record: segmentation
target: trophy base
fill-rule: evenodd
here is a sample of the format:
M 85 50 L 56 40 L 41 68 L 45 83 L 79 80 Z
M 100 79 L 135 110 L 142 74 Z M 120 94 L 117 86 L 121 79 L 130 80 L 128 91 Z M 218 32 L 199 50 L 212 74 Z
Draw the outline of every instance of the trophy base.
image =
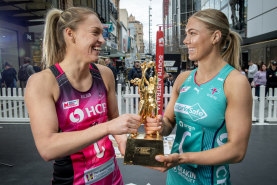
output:
M 145 166 L 162 167 L 164 166 L 164 163 L 156 161 L 155 158 L 156 155 L 164 155 L 163 137 L 159 135 L 160 136 L 154 135 L 150 136 L 143 133 L 139 133 L 136 135 L 129 135 L 128 139 L 127 140 L 126 149 L 124 159 L 124 164 L 129 165 L 141 165 Z

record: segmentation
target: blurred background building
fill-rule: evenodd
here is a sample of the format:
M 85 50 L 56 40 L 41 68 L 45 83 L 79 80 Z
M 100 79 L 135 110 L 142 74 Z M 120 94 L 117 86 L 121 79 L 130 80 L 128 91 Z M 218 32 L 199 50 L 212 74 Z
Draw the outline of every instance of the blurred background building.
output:
M 0 70 L 2 70 L 4 62 L 9 62 L 17 71 L 22 63 L 25 56 L 31 57 L 35 65 L 40 66 L 41 57 L 42 53 L 41 49 L 45 16 L 48 9 L 53 8 L 65 9 L 69 7 L 76 6 L 88 7 L 95 11 L 99 16 L 104 28 L 103 35 L 106 41 L 102 48 L 100 55 L 103 57 L 109 57 L 113 60 L 115 65 L 117 61 L 121 65 L 125 57 L 131 55 L 135 58 L 138 52 L 144 53 L 143 32 L 143 25 L 132 16 L 128 17 L 128 13 L 126 9 L 120 10 L 119 5 L 120 0 L 0 0 Z
M 165 35 L 165 54 L 181 54 L 181 62 L 180 67 L 183 69 L 191 69 L 193 62 L 188 59 L 188 53 L 186 47 L 183 43 L 185 36 L 185 26 L 189 17 L 195 12 L 199 10 L 211 8 L 221 10 L 227 16 L 232 30 L 236 31 L 241 35 L 243 40 L 242 45 L 242 67 L 247 69 L 247 61 L 252 60 L 259 65 L 262 62 L 268 64 L 271 59 L 277 59 L 277 21 L 275 20 L 277 16 L 277 0 L 163 0 L 163 28 Z

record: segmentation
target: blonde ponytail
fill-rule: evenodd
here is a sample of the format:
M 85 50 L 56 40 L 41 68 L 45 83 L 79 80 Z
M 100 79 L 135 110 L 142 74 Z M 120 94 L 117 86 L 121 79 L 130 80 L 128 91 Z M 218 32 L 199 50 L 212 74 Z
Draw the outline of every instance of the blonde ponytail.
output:
M 239 70 L 241 62 L 240 63 L 241 55 L 241 48 L 240 46 L 241 42 L 241 38 L 239 34 L 231 30 L 229 31 L 229 35 L 227 38 L 227 45 L 228 43 L 227 49 L 223 52 L 222 56 L 224 60 L 228 62 L 230 65 Z
M 52 9 L 47 13 L 44 30 L 43 47 L 43 52 L 42 61 L 45 67 L 48 67 L 60 61 L 62 57 L 59 51 L 60 49 L 58 41 L 57 32 L 57 23 L 59 19 L 62 12 L 61 10 L 56 9 Z

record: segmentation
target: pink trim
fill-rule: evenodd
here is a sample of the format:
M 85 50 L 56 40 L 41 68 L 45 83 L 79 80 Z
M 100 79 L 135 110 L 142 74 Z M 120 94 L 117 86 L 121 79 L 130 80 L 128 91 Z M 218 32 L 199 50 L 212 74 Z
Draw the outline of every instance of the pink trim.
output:
M 196 81 L 196 77 L 197 71 L 196 71 L 194 76 L 194 80 L 195 84 L 199 86 L 199 87 L 204 84 L 207 83 L 216 77 L 219 73 L 219 72 L 212 78 L 206 82 L 202 83 L 203 84 L 198 84 Z
M 89 68 L 95 71 L 98 72 L 100 71 L 92 67 L 92 64 L 88 65 L 91 67 Z
M 56 77 L 56 79 L 60 77 L 64 72 L 58 63 L 55 64 L 55 65 L 58 70 L 60 73 L 60 75 Z

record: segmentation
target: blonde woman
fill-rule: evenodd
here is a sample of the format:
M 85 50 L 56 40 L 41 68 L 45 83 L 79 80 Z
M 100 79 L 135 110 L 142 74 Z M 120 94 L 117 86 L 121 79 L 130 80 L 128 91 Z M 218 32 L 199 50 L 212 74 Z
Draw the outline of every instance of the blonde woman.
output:
M 105 62 L 103 58 L 101 58 L 98 60 L 98 64 L 105 66 L 106 66 Z
M 102 35 L 103 29 L 102 25 L 96 14 L 89 9 L 85 8 L 72 7 L 64 11 L 56 9 L 53 9 L 48 12 L 45 25 L 43 45 L 43 60 L 49 68 L 33 75 L 28 81 L 25 98 L 30 117 L 31 128 L 38 151 L 44 160 L 48 161 L 55 160 L 52 184 L 110 184 L 123 185 L 122 177 L 116 162 L 114 149 L 108 136 L 113 135 L 119 146 L 120 152 L 124 155 L 126 143 L 126 133 L 136 133 L 140 122 L 140 116 L 136 115 L 123 115 L 118 118 L 118 111 L 115 93 L 113 75 L 110 69 L 104 66 L 96 64 L 102 44 L 105 42 Z
M 240 38 L 238 34 L 230 30 L 227 16 L 218 10 L 212 9 L 206 9 L 193 14 L 189 19 L 186 28 L 186 37 L 183 43 L 188 47 L 189 59 L 193 61 L 198 61 L 198 67 L 192 71 L 181 73 L 176 80 L 174 84 L 171 98 L 162 119 L 155 119 L 147 118 L 146 129 L 148 133 L 158 131 L 163 135 L 169 135 L 175 126 L 177 126 L 176 135 L 172 149 L 171 154 L 167 156 L 156 156 L 156 160 L 164 162 L 165 168 L 157 168 L 162 171 L 168 170 L 167 177 L 167 184 L 172 185 L 183 184 L 181 185 L 204 184 L 230 184 L 229 163 L 236 163 L 241 162 L 246 153 L 251 127 L 252 98 L 251 91 L 247 78 L 238 71 L 239 67 L 240 43 Z M 226 45 L 226 50 L 222 50 Z

